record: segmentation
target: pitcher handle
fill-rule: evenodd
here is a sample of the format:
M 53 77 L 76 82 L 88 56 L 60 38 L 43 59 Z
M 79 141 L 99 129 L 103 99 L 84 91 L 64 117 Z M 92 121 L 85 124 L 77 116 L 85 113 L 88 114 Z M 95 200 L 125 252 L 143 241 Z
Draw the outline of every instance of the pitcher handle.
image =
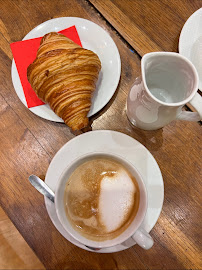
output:
M 193 112 L 181 111 L 181 112 L 177 117 L 178 120 L 195 121 L 201 121 L 202 119 L 202 98 L 200 94 L 198 93 L 196 93 L 192 100 L 189 102 L 194 108 L 197 112 Z

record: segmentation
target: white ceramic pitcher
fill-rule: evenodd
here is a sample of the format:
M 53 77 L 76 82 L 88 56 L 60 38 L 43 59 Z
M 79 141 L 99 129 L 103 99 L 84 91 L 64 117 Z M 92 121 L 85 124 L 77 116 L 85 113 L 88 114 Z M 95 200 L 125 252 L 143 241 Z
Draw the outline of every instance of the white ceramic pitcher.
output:
M 202 119 L 202 105 L 201 101 L 202 97 L 197 93 L 199 81 L 197 71 L 191 62 L 186 58 L 177 53 L 171 52 L 153 52 L 144 55 L 141 61 L 141 70 L 142 76 L 138 77 L 129 93 L 127 101 L 127 114 L 128 118 L 132 124 L 142 129 L 149 130 L 155 130 L 163 127 L 173 120 L 177 119 L 191 121 L 198 121 Z M 182 107 L 188 102 L 195 108 L 197 112 L 192 112 L 182 111 Z

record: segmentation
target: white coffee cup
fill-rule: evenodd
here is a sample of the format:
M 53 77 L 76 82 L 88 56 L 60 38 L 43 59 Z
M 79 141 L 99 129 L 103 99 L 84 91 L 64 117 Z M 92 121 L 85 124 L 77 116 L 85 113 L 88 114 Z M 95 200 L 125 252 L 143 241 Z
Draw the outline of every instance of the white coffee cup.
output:
M 135 126 L 145 130 L 155 130 L 163 127 L 175 119 L 191 121 L 200 121 L 202 118 L 202 97 L 197 93 L 199 81 L 197 71 L 191 62 L 186 58 L 178 53 L 170 52 L 153 52 L 144 55 L 141 61 L 141 76 L 137 78 L 128 95 L 127 102 L 127 116 L 131 123 Z M 197 112 L 192 112 L 182 111 L 182 107 L 187 103 L 189 103 L 195 108 Z
M 136 243 L 140 246 L 145 249 L 150 249 L 153 245 L 153 239 L 141 226 L 147 210 L 147 193 L 146 188 L 141 175 L 133 165 L 121 157 L 111 153 L 99 152 L 94 153 L 89 153 L 77 159 L 65 169 L 58 181 L 55 193 L 55 202 L 56 212 L 59 219 L 62 225 L 67 232 L 75 239 L 84 245 L 93 249 L 98 249 L 110 247 L 120 244 L 132 237 Z M 84 162 L 96 157 L 107 157 L 117 161 L 123 165 L 135 178 L 137 182 L 139 187 L 140 195 L 139 207 L 136 215 L 134 219 L 124 232 L 122 232 L 119 236 L 115 238 L 110 240 L 100 241 L 95 241 L 88 239 L 75 230 L 68 219 L 66 214 L 64 202 L 64 193 L 65 187 L 69 177 L 76 168 Z

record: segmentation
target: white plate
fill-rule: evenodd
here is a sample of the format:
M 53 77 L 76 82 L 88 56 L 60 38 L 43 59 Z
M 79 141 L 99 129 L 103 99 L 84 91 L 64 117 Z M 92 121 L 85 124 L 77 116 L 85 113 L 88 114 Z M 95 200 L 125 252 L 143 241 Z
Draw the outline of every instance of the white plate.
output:
M 202 8 L 200 8 L 200 9 L 193 13 L 188 19 L 184 25 L 181 32 L 179 40 L 179 53 L 186 57 L 193 63 L 196 68 L 198 72 L 199 78 L 199 88 L 202 92 Z
M 108 33 L 102 28 L 96 24 L 92 22 L 85 19 L 73 17 L 62 17 L 50 20 L 49 20 L 39 25 L 28 33 L 23 39 L 24 40 L 43 36 L 44 35 L 49 32 L 54 31 L 58 32 L 59 31 L 75 25 L 77 30 L 83 47 L 91 50 L 95 52 L 99 57 L 101 61 L 102 67 L 99 77 L 96 90 L 93 97 L 91 109 L 88 115 L 88 117 L 92 116 L 104 107 L 109 101 L 113 95 L 116 90 L 117 86 L 119 82 L 121 70 L 121 62 L 119 53 L 116 45 Z M 36 107 L 30 108 L 30 111 L 43 118 L 50 120 L 60 122 L 64 121 L 56 115 L 49 107 L 48 105 L 42 105 Z M 23 90 L 18 73 L 16 67 L 15 62 L 13 59 L 12 64 L 11 74 L 14 87 L 17 94 L 23 104 L 27 107 L 27 105 Z
M 141 144 L 137 141 L 129 136 L 115 131 L 103 130 L 99 131 L 91 131 L 78 136 L 66 143 L 57 153 L 52 160 L 47 171 L 45 181 L 54 192 L 56 187 L 57 181 L 67 165 L 71 163 L 80 156 L 86 153 L 103 151 L 103 149 L 108 152 L 117 154 L 132 163 L 138 169 L 144 180 L 148 194 L 148 209 L 142 225 L 148 233 L 153 228 L 156 223 L 161 212 L 164 196 L 164 185 L 162 176 L 158 165 L 151 153 Z M 49 199 L 45 198 L 45 202 L 48 213 L 53 223 L 58 230 L 65 238 L 78 247 L 88 250 L 88 248 L 73 238 L 65 231 L 57 217 L 54 204 Z M 108 248 L 104 248 L 95 252 L 104 253 L 109 253 L 124 250 L 136 244 L 130 237 L 126 242 L 116 246 Z

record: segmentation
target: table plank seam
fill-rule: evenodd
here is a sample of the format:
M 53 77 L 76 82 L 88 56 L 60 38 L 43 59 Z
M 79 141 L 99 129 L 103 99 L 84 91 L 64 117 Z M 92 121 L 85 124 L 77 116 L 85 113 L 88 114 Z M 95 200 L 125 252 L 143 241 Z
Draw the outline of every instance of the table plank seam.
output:
M 132 52 L 136 54 L 139 58 L 140 60 L 141 58 L 141 56 L 135 48 L 125 39 L 121 33 L 117 31 L 117 30 L 109 21 L 99 10 L 91 1 L 92 0 L 86 0 L 91 7 L 97 12 L 102 19 L 106 21 L 107 25 L 112 29 L 121 40 L 129 49 Z

